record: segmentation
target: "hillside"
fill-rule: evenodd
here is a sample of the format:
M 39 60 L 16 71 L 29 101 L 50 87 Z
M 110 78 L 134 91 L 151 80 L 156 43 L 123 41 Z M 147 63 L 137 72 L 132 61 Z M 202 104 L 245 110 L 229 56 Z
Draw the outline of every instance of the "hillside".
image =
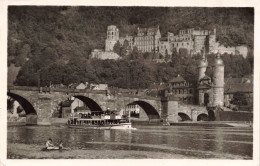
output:
M 217 28 L 217 40 L 221 43 L 228 46 L 232 46 L 240 44 L 244 44 L 253 50 L 254 20 L 254 12 L 253 8 L 162 8 L 156 7 L 152 8 L 134 7 L 55 7 L 9 6 L 8 11 L 8 64 L 13 63 L 17 66 L 22 66 L 21 70 L 18 75 L 16 84 L 21 85 L 36 85 L 40 81 L 42 85 L 47 84 L 48 81 L 67 84 L 70 82 L 89 81 L 100 82 L 107 82 L 111 85 L 122 87 L 126 86 L 121 80 L 128 80 L 130 88 L 147 87 L 152 82 L 166 81 L 175 74 L 185 74 L 185 68 L 187 64 L 175 64 L 176 59 L 173 59 L 173 64 L 168 64 L 168 66 L 174 66 L 174 73 L 168 73 L 168 69 L 166 65 L 157 64 L 131 63 L 124 60 L 117 62 L 110 61 L 106 62 L 90 61 L 88 57 L 91 51 L 95 48 L 104 48 L 107 26 L 112 24 L 117 25 L 120 31 L 120 37 L 129 34 L 134 34 L 137 27 L 147 27 L 159 25 L 162 35 L 171 32 L 177 33 L 178 30 L 192 27 L 197 28 Z M 138 73 L 147 72 L 149 76 L 143 78 L 137 83 L 135 76 L 130 74 L 128 79 L 123 72 L 131 71 L 134 66 Z M 110 73 L 102 74 L 103 70 L 110 71 Z M 252 72 L 252 65 L 246 74 Z M 230 71 L 233 76 L 235 71 Z M 97 67 L 101 71 L 95 71 Z M 119 70 L 119 74 L 114 72 Z M 100 64 L 100 67 L 95 66 Z

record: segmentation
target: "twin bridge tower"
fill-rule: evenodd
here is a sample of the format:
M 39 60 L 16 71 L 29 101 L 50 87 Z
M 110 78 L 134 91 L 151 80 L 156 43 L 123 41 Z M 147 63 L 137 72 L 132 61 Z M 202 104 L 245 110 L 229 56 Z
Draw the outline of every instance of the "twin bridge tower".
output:
M 198 82 L 198 91 L 199 97 L 198 95 L 199 101 L 199 105 L 202 105 L 214 107 L 218 106 L 223 107 L 224 103 L 224 63 L 220 56 L 219 52 L 215 58 L 213 65 L 211 66 L 212 68 L 213 74 L 212 72 L 212 77 L 206 75 L 206 71 L 209 66 L 208 67 L 208 62 L 204 52 L 202 58 L 198 66 L 199 75 Z

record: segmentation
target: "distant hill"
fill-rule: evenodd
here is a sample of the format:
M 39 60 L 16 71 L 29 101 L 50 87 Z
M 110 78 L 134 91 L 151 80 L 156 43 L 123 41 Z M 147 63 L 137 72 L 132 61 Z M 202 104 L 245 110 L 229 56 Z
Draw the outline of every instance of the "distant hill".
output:
M 17 78 L 16 84 L 21 85 L 36 85 L 40 77 L 48 80 L 40 80 L 43 82 L 54 79 L 55 83 L 84 80 L 85 81 L 90 80 L 98 82 L 109 82 L 113 85 L 120 85 L 120 80 L 116 81 L 112 73 L 107 73 L 104 76 L 93 69 L 89 69 L 90 65 L 96 68 L 88 59 L 88 57 L 94 48 L 104 48 L 107 26 L 116 24 L 120 31 L 120 36 L 124 36 L 127 34 L 134 34 L 137 27 L 147 27 L 159 25 L 162 35 L 166 35 L 167 32 L 172 32 L 176 34 L 180 29 L 193 28 L 191 27 L 207 29 L 217 28 L 217 40 L 222 44 L 229 46 L 244 44 L 253 50 L 254 22 L 254 8 L 192 8 L 142 7 L 63 7 L 9 6 L 8 9 L 8 64 L 13 63 L 17 66 L 22 66 Z M 146 87 L 151 82 L 165 80 L 167 76 L 163 72 L 151 73 L 152 77 L 147 79 L 143 86 Z M 77 74 L 68 75 L 60 73 L 62 71 L 69 73 L 77 72 Z M 95 72 L 86 76 L 86 70 Z M 113 67 L 120 69 L 121 62 Z M 137 83 L 131 87 L 138 87 Z M 182 68 L 177 64 L 176 68 Z M 51 79 L 47 75 L 52 75 Z M 86 79 L 81 77 L 85 75 Z M 123 78 L 126 75 L 122 74 Z

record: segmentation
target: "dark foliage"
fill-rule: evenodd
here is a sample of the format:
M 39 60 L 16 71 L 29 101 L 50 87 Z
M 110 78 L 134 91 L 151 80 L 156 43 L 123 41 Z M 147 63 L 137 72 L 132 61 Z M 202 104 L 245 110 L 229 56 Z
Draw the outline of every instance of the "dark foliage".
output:
M 160 25 L 161 34 L 165 35 L 168 31 L 176 34 L 177 30 L 189 28 L 193 27 L 198 28 L 217 28 L 217 37 L 219 41 L 225 45 L 231 46 L 239 44 L 245 44 L 253 49 L 253 42 L 254 12 L 253 8 L 161 8 L 121 7 L 58 7 L 10 6 L 8 9 L 8 64 L 15 63 L 16 66 L 22 66 L 22 67 L 17 77 L 16 84 L 21 85 L 35 86 L 39 85 L 44 86 L 52 83 L 57 84 L 61 83 L 67 85 L 73 82 L 83 82 L 87 81 L 91 82 L 102 83 L 106 82 L 110 85 L 125 88 L 146 88 L 153 82 L 165 82 L 178 74 L 182 75 L 187 79 L 195 81 L 197 77 L 197 68 L 196 64 L 199 56 L 190 57 L 186 56 L 186 50 L 182 50 L 179 55 L 175 52 L 171 55 L 167 55 L 166 60 L 172 59 L 171 63 L 157 64 L 148 59 L 156 59 L 161 55 L 149 53 L 142 54 L 135 48 L 129 53 L 128 43 L 123 43 L 123 46 L 118 45 L 114 48 L 123 59 L 118 61 L 108 60 L 103 61 L 97 60 L 89 60 L 88 58 L 91 52 L 94 48 L 104 48 L 107 26 L 112 24 L 117 25 L 120 31 L 120 36 L 131 35 L 135 34 L 137 26 L 146 27 Z M 252 73 L 253 61 L 253 54 L 252 50 L 246 60 L 239 56 L 232 56 L 228 55 L 224 56 L 226 66 L 225 75 L 240 76 Z

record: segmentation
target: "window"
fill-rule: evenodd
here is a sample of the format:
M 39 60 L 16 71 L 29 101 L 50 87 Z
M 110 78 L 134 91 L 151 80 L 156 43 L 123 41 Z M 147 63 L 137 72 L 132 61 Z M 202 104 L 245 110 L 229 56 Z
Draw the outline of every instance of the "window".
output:
M 189 93 L 192 94 L 193 92 L 192 88 L 191 90 L 190 88 Z

